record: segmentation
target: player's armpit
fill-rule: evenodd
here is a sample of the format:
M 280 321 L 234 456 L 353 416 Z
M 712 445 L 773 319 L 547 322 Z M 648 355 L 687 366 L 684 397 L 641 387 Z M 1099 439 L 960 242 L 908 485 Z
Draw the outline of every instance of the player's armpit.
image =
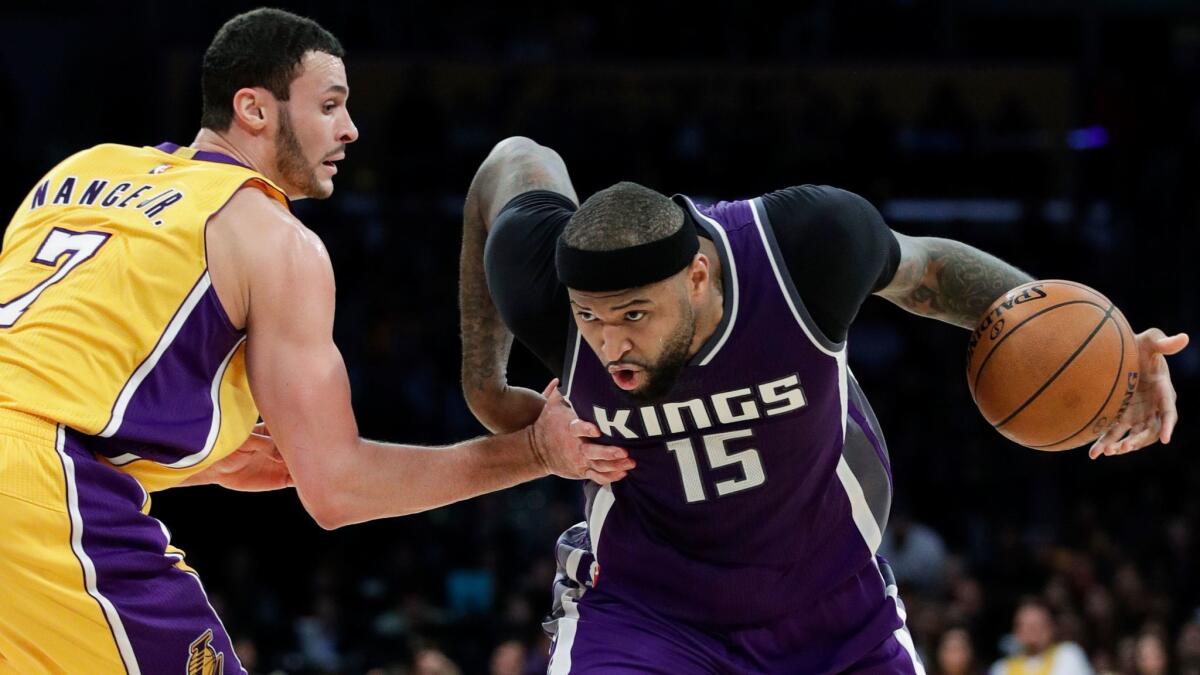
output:
M 930 237 L 911 237 L 895 233 L 901 249 L 901 258 L 895 275 L 890 283 L 876 293 L 913 313 L 941 320 L 968 329 L 973 329 L 983 313 L 997 297 L 1014 287 L 1033 280 L 1029 275 L 989 254 L 957 241 Z

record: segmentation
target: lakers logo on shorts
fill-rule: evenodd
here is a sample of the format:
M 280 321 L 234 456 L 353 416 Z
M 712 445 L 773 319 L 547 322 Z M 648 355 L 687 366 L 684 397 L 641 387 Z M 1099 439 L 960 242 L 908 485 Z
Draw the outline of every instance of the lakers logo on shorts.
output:
M 186 669 L 187 675 L 223 675 L 224 654 L 216 651 L 211 644 L 213 637 L 213 629 L 207 629 L 201 636 L 191 643 L 189 650 L 189 656 Z

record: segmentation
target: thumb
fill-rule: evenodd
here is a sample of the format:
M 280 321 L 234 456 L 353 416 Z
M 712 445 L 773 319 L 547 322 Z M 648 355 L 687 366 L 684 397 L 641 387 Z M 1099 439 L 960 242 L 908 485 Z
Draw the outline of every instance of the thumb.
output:
M 559 379 L 554 377 L 547 386 L 542 393 L 542 397 L 549 399 L 556 389 L 559 383 Z
M 1155 340 L 1155 350 L 1160 353 L 1166 355 L 1171 355 L 1176 354 L 1184 349 L 1188 344 L 1190 340 L 1189 336 L 1185 333 L 1179 333 L 1173 336 L 1160 338 Z

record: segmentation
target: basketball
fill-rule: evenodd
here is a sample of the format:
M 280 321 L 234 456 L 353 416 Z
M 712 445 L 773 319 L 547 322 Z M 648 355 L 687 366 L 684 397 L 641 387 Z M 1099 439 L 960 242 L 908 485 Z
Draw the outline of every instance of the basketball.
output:
M 1035 281 L 1012 289 L 991 306 L 970 337 L 967 352 L 968 385 L 974 401 L 987 421 L 1005 437 L 1027 447 L 1044 451 L 1066 450 L 1091 442 L 1118 420 L 1127 408 L 1138 381 L 1138 355 L 1132 331 L 1120 310 L 1102 294 L 1084 285 L 1062 280 Z

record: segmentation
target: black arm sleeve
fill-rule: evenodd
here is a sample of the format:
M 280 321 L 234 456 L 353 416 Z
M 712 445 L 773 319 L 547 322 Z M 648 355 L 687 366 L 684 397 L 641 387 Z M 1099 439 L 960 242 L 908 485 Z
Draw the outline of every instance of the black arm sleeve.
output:
M 577 207 L 569 198 L 556 192 L 540 190 L 520 194 L 503 207 L 492 225 L 484 250 L 484 263 L 489 291 L 502 319 L 514 336 L 557 376 L 561 377 L 568 329 L 571 318 L 567 291 L 558 281 L 555 264 L 555 249 L 559 236 Z
M 827 186 L 804 185 L 792 187 L 765 195 L 763 201 L 786 265 L 795 286 L 810 314 L 826 337 L 835 342 L 843 341 L 861 305 L 870 294 L 886 286 L 892 280 L 900 260 L 900 244 L 875 207 L 856 194 Z

